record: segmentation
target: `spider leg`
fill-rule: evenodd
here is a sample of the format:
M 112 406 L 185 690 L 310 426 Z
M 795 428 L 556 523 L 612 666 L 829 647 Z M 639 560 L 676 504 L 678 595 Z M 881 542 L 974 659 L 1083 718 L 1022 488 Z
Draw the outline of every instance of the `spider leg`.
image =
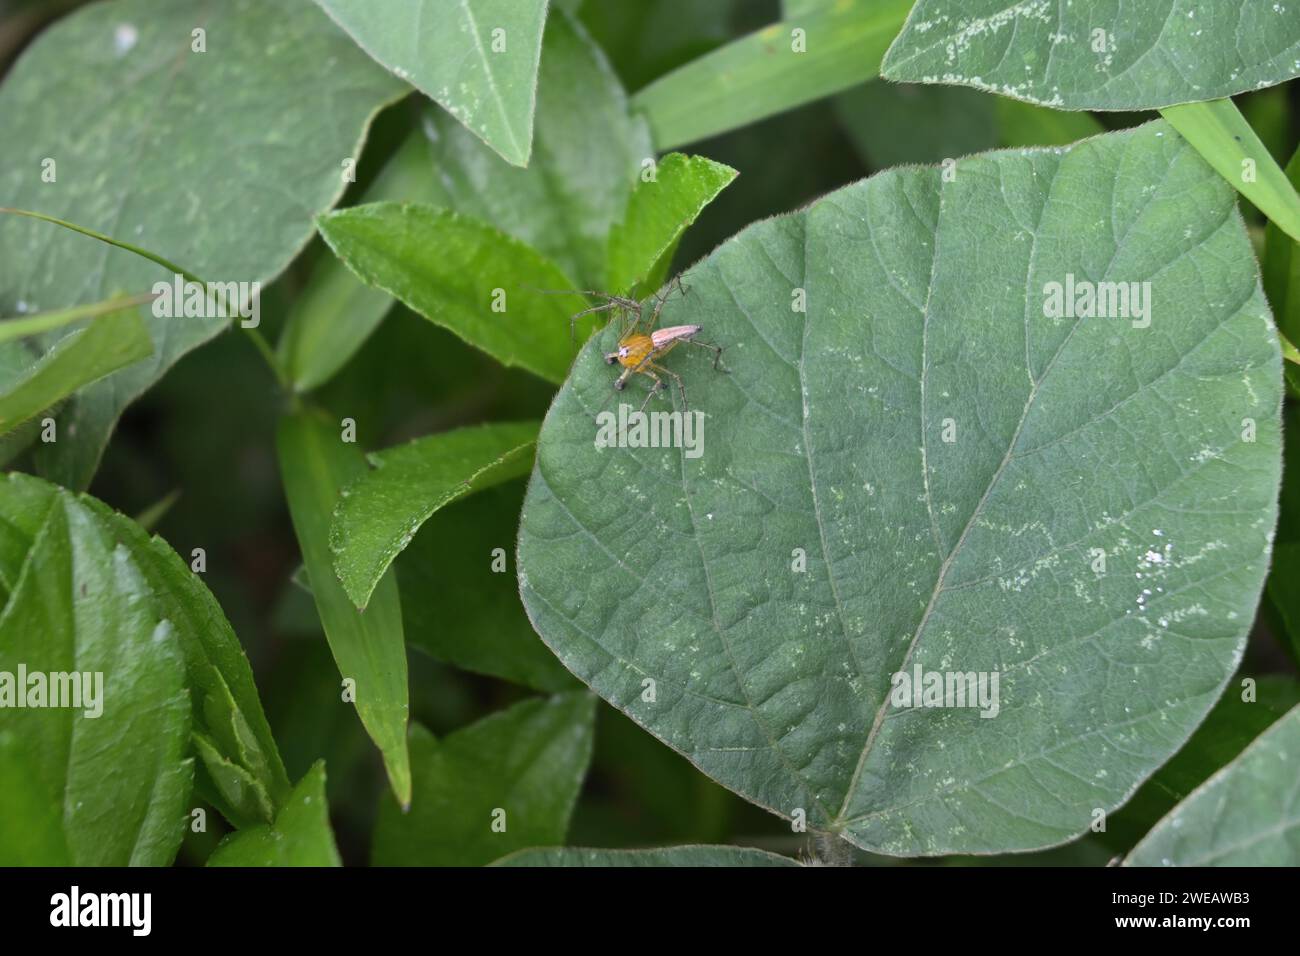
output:
M 613 388 L 617 391 L 622 391 L 626 386 L 628 379 L 639 369 L 628 367 L 623 370 L 613 384 Z
M 654 395 L 664 387 L 664 384 L 660 378 L 648 369 L 644 369 L 639 373 L 652 379 L 654 383 L 648 391 L 638 411 L 643 412 L 646 406 Z
M 630 298 L 593 290 L 581 289 L 567 289 L 563 290 L 545 289 L 529 286 L 531 290 L 547 295 L 582 295 L 601 299 L 607 302 L 616 303 L 625 307 L 635 307 L 639 304 Z
M 610 303 L 604 303 L 604 304 L 586 309 L 571 315 L 570 320 L 570 326 L 571 340 L 576 341 L 576 327 L 578 320 L 588 315 L 608 311 L 618 307 L 614 304 Z
M 623 338 L 632 333 L 640 323 L 642 315 L 642 307 L 640 303 L 633 302 L 632 304 L 623 306 L 622 313 L 622 321 L 620 325 L 620 338 Z
M 657 383 L 661 383 L 657 376 L 652 375 L 650 369 L 669 376 L 676 381 L 682 397 L 683 407 L 683 411 L 689 411 L 689 405 L 687 401 L 686 394 L 683 381 L 678 373 L 674 372 L 667 368 L 652 362 L 650 362 L 648 368 L 641 373 L 651 375 L 655 378 Z
M 714 355 L 713 367 L 715 371 L 727 372 L 728 370 L 721 366 L 721 355 L 724 347 L 699 341 L 692 339 L 685 339 L 688 343 L 712 352 Z
M 653 329 L 658 326 L 658 321 L 667 297 L 666 295 L 661 296 L 657 294 L 655 296 L 655 307 L 648 328 Z

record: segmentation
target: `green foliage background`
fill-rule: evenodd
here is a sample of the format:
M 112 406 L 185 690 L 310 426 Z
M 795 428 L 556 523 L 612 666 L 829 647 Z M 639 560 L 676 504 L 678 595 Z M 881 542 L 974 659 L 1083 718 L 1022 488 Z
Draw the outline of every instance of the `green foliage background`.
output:
M 153 529 L 183 556 L 200 546 L 208 553 L 204 577 L 250 660 L 273 736 L 295 788 L 288 804 L 300 815 L 315 813 L 307 797 L 324 787 L 339 857 L 344 864 L 402 863 L 423 822 L 449 819 L 433 807 L 399 819 L 379 752 L 351 707 L 338 703 L 338 670 L 324 637 L 309 583 L 295 577 L 302 560 L 277 460 L 277 422 L 288 406 L 285 391 L 244 336 L 229 332 L 186 354 L 125 412 L 88 491 L 123 514 L 140 515 L 175 496 Z M 630 848 L 700 843 L 746 845 L 791 856 L 818 851 L 781 820 L 718 785 L 609 705 L 589 696 L 539 643 L 518 599 L 514 573 L 515 537 L 525 484 L 516 470 L 432 515 L 395 564 L 390 587 L 399 594 L 409 660 L 410 720 L 424 727 L 411 742 L 417 790 L 432 761 L 458 768 L 469 729 L 485 718 L 521 721 L 510 740 L 533 733 L 538 690 L 575 712 L 594 706 L 594 737 L 566 742 L 551 759 L 579 764 L 589 750 L 591 769 L 565 800 L 573 806 L 568 834 L 543 832 L 510 850 L 541 846 Z M 745 227 L 896 164 L 928 163 L 1000 146 L 1049 145 L 1146 122 L 1153 112 L 1049 113 L 980 92 L 950 87 L 866 84 L 849 75 L 832 80 L 831 95 L 689 145 L 684 151 L 730 166 L 740 174 L 708 204 L 660 270 L 685 269 Z M 377 327 L 352 358 L 311 395 L 325 420 L 355 419 L 360 449 L 386 449 L 423 436 L 483 422 L 538 422 L 546 413 L 555 390 L 544 378 L 497 361 L 382 294 L 362 305 Z M 636 105 L 676 95 L 653 81 L 783 16 L 777 0 L 588 0 L 551 6 L 574 9 Z M 386 166 L 423 122 L 440 128 L 440 161 L 464 181 L 439 184 L 449 205 L 471 204 L 486 151 L 464 130 L 414 96 L 380 112 L 340 208 L 387 197 Z M 979 863 L 1097 865 L 1129 850 L 1174 800 L 1247 745 L 1270 721 L 1240 718 L 1226 701 L 1207 722 L 1234 743 L 1201 772 L 1175 760 L 1130 806 L 1135 822 L 1032 857 L 982 858 Z M 1241 669 L 1289 695 L 1296 681 L 1296 581 L 1272 579 Z M 1300 141 L 1300 88 L 1293 82 L 1237 97 L 1237 104 L 1279 166 L 1286 164 Z M 542 103 L 532 163 L 544 165 L 557 154 L 636 149 L 646 130 L 579 118 L 553 134 Z M 276 342 L 317 269 L 338 268 L 330 247 L 317 236 L 262 296 L 263 334 Z M 77 7 L 77 2 L 0 3 L 0 70 L 6 69 L 45 24 Z M 602 258 L 580 243 L 551 249 L 542 230 L 534 244 L 568 269 L 570 279 L 599 286 Z M 204 865 L 227 829 L 219 814 L 211 813 L 208 833 L 186 835 L 177 862 Z M 259 847 L 275 845 L 274 833 L 247 831 L 223 846 L 215 863 L 261 859 Z M 425 862 L 473 864 L 492 862 L 492 849 L 470 841 L 429 851 Z M 1296 512 L 1293 476 L 1285 491 L 1279 554 L 1294 562 Z M 313 844 L 277 863 L 333 863 L 333 847 Z M 1243 201 L 1251 238 L 1263 250 L 1266 219 Z M 507 231 L 509 211 L 481 205 L 472 212 Z M 494 547 L 509 554 L 510 573 L 491 574 L 485 568 Z M 533 187 L 521 176 L 501 186 L 525 197 Z M 897 863 L 854 851 L 860 864 Z M 458 633 L 463 647 L 449 646 L 448 631 Z M 506 158 L 523 159 L 517 141 Z

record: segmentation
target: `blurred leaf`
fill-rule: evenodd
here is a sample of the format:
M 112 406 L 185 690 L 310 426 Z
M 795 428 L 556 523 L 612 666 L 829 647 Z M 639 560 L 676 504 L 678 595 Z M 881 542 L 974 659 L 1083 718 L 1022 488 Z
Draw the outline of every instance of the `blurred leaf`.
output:
M 0 433 L 6 433 L 71 395 L 75 391 L 151 354 L 154 347 L 136 306 L 132 305 L 94 319 L 87 325 L 64 336 L 33 364 L 25 377 L 0 396 Z M 72 442 L 76 440 L 76 432 L 65 427 L 57 440 Z
M 362 280 L 395 296 L 421 315 L 449 330 L 508 366 L 516 365 L 552 382 L 562 381 L 574 355 L 568 310 L 557 298 L 539 294 L 539 290 L 568 288 L 572 285 L 553 263 L 527 245 L 485 223 L 448 210 L 421 205 L 384 202 L 337 211 L 320 219 L 320 231 L 335 253 Z
M 540 50 L 548 0 L 476 0 L 454 3 L 423 0 L 316 0 L 376 60 L 443 106 L 447 111 L 513 165 L 527 166 L 532 148 L 533 118 Z
M 648 846 L 721 842 L 740 832 L 750 837 L 789 839 L 802 844 L 802 838 L 790 832 L 788 825 L 729 791 L 698 770 L 686 758 L 645 731 L 619 711 L 607 706 L 599 708 L 590 786 L 583 792 L 570 834 L 570 842 L 579 846 Z
M 835 93 L 875 77 L 886 49 L 901 27 L 912 0 L 842 0 L 786 22 L 774 24 L 712 52 L 656 80 L 633 97 L 633 106 L 646 114 L 657 149 L 665 150 L 712 136 Z
M 382 753 L 392 788 L 401 804 L 409 804 L 411 797 L 411 775 L 406 736 L 408 713 L 407 663 L 396 580 L 390 573 L 381 580 L 365 614 L 356 610 L 334 573 L 328 544 L 329 522 L 341 488 L 366 471 L 361 450 L 343 441 L 340 430 L 318 413 L 303 411 L 285 417 L 279 425 L 278 444 L 281 473 L 294 527 L 324 630 L 342 677 L 355 682 L 355 707 L 363 725 Z
M 543 699 L 529 699 L 437 741 L 419 725 L 412 726 L 411 747 L 415 780 L 414 801 L 405 815 L 391 800 L 383 800 L 374 834 L 372 864 L 379 866 L 483 866 L 515 850 L 533 846 L 563 844 L 571 813 L 590 760 L 595 699 L 584 690 Z
M 815 13 L 821 9 L 835 4 L 836 0 L 781 0 L 781 8 L 784 19 L 791 20 Z
M 1282 160 L 1293 146 L 1294 140 L 1291 131 L 1290 110 L 1288 100 L 1288 88 L 1284 86 L 1276 86 L 1241 95 L 1236 102 L 1245 120 L 1275 159 Z
M 673 153 L 659 159 L 654 180 L 641 179 L 629 197 L 626 215 L 609 236 L 608 275 L 605 288 L 615 294 L 626 295 L 652 292 L 662 281 L 681 236 L 703 210 L 737 175 L 734 169 L 706 158 Z
M 579 25 L 559 12 L 547 24 L 538 95 L 534 158 L 527 169 L 511 168 L 443 113 L 431 111 L 424 128 L 431 141 L 437 178 L 446 198 L 434 202 L 491 225 L 538 250 L 575 283 L 598 290 L 606 278 L 608 236 L 625 214 L 629 195 L 642 163 L 654 157 L 644 121 L 630 115 L 627 97 L 604 56 Z
M 389 786 L 379 765 L 376 749 L 350 706 L 340 700 L 336 665 L 326 641 L 320 639 L 320 622 L 308 639 L 286 639 L 277 650 L 277 659 L 266 684 L 267 712 L 291 778 L 306 776 L 316 762 L 323 759 L 327 768 L 326 787 L 331 822 L 345 863 L 364 862 L 377 800 Z
M 1285 408 L 1283 421 L 1284 465 L 1279 504 L 1280 512 L 1273 549 L 1273 559 L 1266 586 L 1267 608 L 1270 612 L 1269 621 L 1279 641 L 1287 650 L 1296 664 L 1300 666 L 1300 587 L 1296 587 L 1300 579 L 1300 407 L 1292 403 Z
M 495 423 L 435 434 L 367 456 L 372 469 L 344 487 L 331 521 L 330 540 L 335 570 L 353 604 L 364 610 L 378 582 L 423 523 L 437 510 L 479 490 L 529 473 L 539 422 Z
M 1263 258 L 1263 282 L 1278 328 L 1287 339 L 1294 343 L 1300 338 L 1300 245 L 1270 219 L 1266 227 L 1265 251 Z M 1300 189 L 1300 150 L 1297 150 L 1286 167 L 1285 174 L 1293 190 Z M 1293 395 L 1300 397 L 1300 390 L 1288 372 L 1288 381 Z
M 634 3 L 617 0 L 594 0 L 574 5 L 584 24 L 607 55 L 628 89 L 638 89 L 671 70 L 722 45 L 736 35 L 764 25 L 772 16 L 768 2 L 756 3 L 751 0 L 712 0 L 704 4 L 696 0 L 640 0 Z
M 1300 754 L 1300 707 L 1295 707 L 1264 732 L 1236 758 L 1175 807 L 1130 853 L 1123 865 L 1134 866 L 1300 866 L 1300 790 L 1297 786 L 1297 758 Z
M 565 848 L 520 850 L 496 861 L 492 866 L 515 867 L 755 867 L 796 867 L 800 865 L 796 860 L 757 849 L 728 846 L 676 846 L 659 849 L 635 850 Z
M 1267 586 L 1268 597 L 1280 621 L 1282 633 L 1277 636 L 1285 645 L 1293 661 L 1300 662 L 1300 589 L 1297 584 L 1300 580 L 1300 541 L 1293 540 L 1275 543 L 1272 566 Z
M 712 372 L 704 355 L 671 355 L 706 425 L 700 458 L 672 448 L 596 448 L 592 415 L 608 401 L 610 328 L 587 344 L 546 417 L 519 534 L 520 592 L 536 629 L 570 671 L 721 784 L 786 818 L 805 810 L 809 826 L 897 856 L 1049 847 L 1088 831 L 1094 807 L 1115 808 L 1191 734 L 1222 691 L 1244 646 L 1265 573 L 1279 471 L 1279 353 L 1232 190 L 1163 122 L 1062 148 L 998 152 L 959 161 L 951 178 L 934 169 L 900 168 L 844 188 L 795 213 L 753 225 L 683 276 L 691 292 L 665 306 L 664 324 L 703 324 L 727 350 L 727 375 Z M 1107 281 L 1150 281 L 1154 326 L 1123 318 L 1053 319 L 1039 290 L 1072 274 Z M 893 674 L 926 672 L 999 673 L 1001 709 L 993 721 L 972 707 L 893 709 Z M 1244 416 L 1259 422 L 1252 442 L 1241 434 Z M 1108 574 L 1092 570 L 1097 548 L 1108 558 Z
M 1065 112 L 1022 102 L 1008 97 L 992 97 L 996 109 L 1000 145 L 1008 147 L 1023 147 L 1065 145 L 1105 132 L 1105 127 L 1088 112 Z
M 1162 114 L 1220 175 L 1293 239 L 1300 240 L 1300 195 L 1230 99 L 1222 99 L 1161 109 Z
M 319 760 L 294 789 L 273 823 L 247 828 L 227 837 L 214 851 L 206 865 L 215 867 L 328 867 L 341 865 L 328 817 L 328 806 L 325 790 L 325 763 Z
M 1276 3 L 1242 3 L 1238 0 L 1201 0 L 1194 7 L 1173 3 L 1114 4 L 1111 0 L 1073 0 L 1068 4 L 1003 0 L 919 0 L 885 58 L 882 75 L 898 81 L 961 84 L 1060 109 L 1143 110 L 1227 96 L 1300 76 L 1300 21 L 1287 6 Z
M 1122 851 L 1128 850 L 1180 801 L 1241 753 L 1244 748 L 1283 715 L 1300 702 L 1300 684 L 1292 678 L 1275 675 L 1256 679 L 1255 700 L 1245 701 L 1240 679 L 1230 682 L 1224 695 L 1197 730 L 1172 759 L 1155 773 L 1122 808 L 1109 816 L 1105 833 L 1099 835 L 1109 847 Z
M 168 865 L 180 846 L 194 768 L 185 753 L 190 731 L 190 705 L 185 690 L 184 665 L 175 626 L 162 616 L 134 554 L 118 545 L 116 532 L 86 500 L 32 477 L 14 473 L 0 480 L 0 581 L 6 599 L 0 625 L 0 762 L 7 791 L 16 780 L 27 794 L 0 800 L 8 812 L 0 814 L 0 863 L 89 866 Z M 63 706 L 54 706 L 57 674 L 81 674 L 78 685 L 61 687 Z
M 514 569 L 514 543 L 523 496 L 523 483 L 516 480 L 475 494 L 435 513 L 423 526 L 396 562 L 407 641 L 437 659 L 480 674 L 503 678 L 550 694 L 580 686 L 536 635 L 520 603 Z M 505 554 L 505 572 L 497 570 L 498 549 Z
M 975 91 L 873 82 L 861 85 L 834 98 L 837 115 L 866 163 L 876 169 L 912 163 L 935 163 L 988 149 L 996 145 L 995 98 Z
M 540 419 L 554 394 L 554 385 L 521 368 L 510 369 L 441 326 L 429 321 L 399 303 L 350 363 L 315 395 L 315 400 L 341 416 L 345 414 L 364 424 L 364 446 L 375 447 L 398 443 L 417 436 L 489 420 L 517 420 Z M 569 350 L 576 355 L 577 344 L 569 340 Z
M 297 294 L 276 350 L 295 391 L 308 392 L 325 382 L 348 362 L 389 311 L 394 301 L 389 294 L 361 283 L 333 254 L 320 258 L 304 288 Z M 431 201 L 437 197 L 427 139 L 415 132 L 400 146 L 365 193 L 362 202 L 389 201 Z
M 0 194 L 8 204 L 32 208 L 153 248 L 214 281 L 270 281 L 284 269 L 311 235 L 315 215 L 332 205 L 343 189 L 340 160 L 356 153 L 369 118 L 403 89 L 365 56 L 313 5 L 303 0 L 230 0 L 214 6 L 202 0 L 121 0 L 79 9 L 41 33 L 0 86 Z M 0 313 L 58 309 L 124 289 L 143 289 L 170 274 L 126 252 L 98 247 L 82 236 L 61 233 L 48 225 L 0 217 Z M 60 413 L 60 441 L 39 447 L 38 465 L 45 474 L 69 486 L 87 485 L 118 415 L 181 356 L 228 326 L 229 319 L 149 318 L 145 320 L 154 341 L 154 355 L 79 393 Z M 192 52 L 195 25 L 203 25 L 208 53 Z M 47 157 L 57 160 L 55 183 L 41 179 Z
M 176 488 L 135 516 L 134 521 L 145 531 L 152 532 L 180 498 L 181 493 L 180 488 Z

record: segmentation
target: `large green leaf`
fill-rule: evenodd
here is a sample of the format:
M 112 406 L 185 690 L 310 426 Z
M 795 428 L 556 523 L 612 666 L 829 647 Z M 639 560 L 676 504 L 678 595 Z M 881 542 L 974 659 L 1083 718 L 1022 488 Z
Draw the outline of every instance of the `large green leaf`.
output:
M 886 49 L 902 24 L 911 0 L 841 0 L 776 23 L 711 52 L 656 80 L 633 96 L 633 105 L 646 114 L 657 149 L 665 150 L 722 133 L 843 90 L 875 77 Z
M 1087 830 L 1096 809 L 1114 809 L 1187 738 L 1218 697 L 1238 661 L 1263 581 L 1279 476 L 1279 351 L 1232 191 L 1169 126 L 1159 122 L 1059 149 L 1000 152 L 959 161 L 951 171 L 899 168 L 845 188 L 797 213 L 753 225 L 684 276 L 691 293 L 666 306 L 663 324 L 700 323 L 725 348 L 726 375 L 713 371 L 704 353 L 680 349 L 665 361 L 682 376 L 692 409 L 707 413 L 698 458 L 673 448 L 597 448 L 595 414 L 616 401 L 601 351 L 611 348 L 614 329 L 588 343 L 547 416 L 519 535 L 520 590 L 536 629 L 571 671 L 718 781 L 773 811 L 892 855 L 1021 850 L 1057 844 Z M 895 711 L 889 698 L 894 673 L 924 671 L 999 674 L 998 719 L 966 706 Z M 1047 317 L 1047 290 L 1071 275 L 1082 281 L 1150 282 L 1148 319 Z
M 242 830 L 227 837 L 208 859 L 207 866 L 253 867 L 257 866 L 300 867 L 340 866 L 341 862 L 329 823 L 325 784 L 325 766 L 323 761 L 318 761 L 296 787 L 272 824 L 264 824 Z
M 383 800 L 375 828 L 372 860 L 375 865 L 485 865 L 511 852 L 531 846 L 563 844 L 569 819 L 591 757 L 595 699 L 583 690 L 543 699 L 527 700 L 437 741 L 419 725 L 412 727 L 411 744 L 415 786 L 411 811 L 403 814 L 392 800 Z
M 538 93 L 535 152 L 528 169 L 511 168 L 442 112 L 431 113 L 426 123 L 439 184 L 446 197 L 437 203 L 488 223 L 528 244 L 552 260 L 570 280 L 588 288 L 605 288 L 607 237 L 622 217 L 642 163 L 654 157 L 645 122 L 630 114 L 627 96 L 602 52 L 573 20 L 558 11 L 548 20 Z
M 517 480 L 480 492 L 437 512 L 424 524 L 396 562 L 407 644 L 420 648 L 434 658 L 474 672 L 499 677 L 551 694 L 580 686 L 533 631 L 520 601 L 514 569 L 514 544 L 524 492 L 523 481 Z
M 147 328 L 135 306 L 131 305 L 93 320 L 84 327 L 70 332 L 54 343 L 45 354 L 32 364 L 23 377 L 0 396 L 0 433 L 6 433 L 66 398 L 76 390 L 151 354 L 153 347 Z M 65 432 L 65 438 L 73 439 L 76 435 Z
M 584 849 L 580 848 L 556 849 L 530 849 L 517 852 L 495 862 L 493 866 L 522 867 L 736 867 L 787 867 L 800 865 L 795 860 L 757 849 L 727 846 L 678 846 L 659 849 L 635 850 Z
M 329 522 L 341 489 L 366 471 L 365 459 L 357 446 L 344 442 L 341 428 L 313 411 L 301 411 L 285 417 L 279 425 L 278 448 L 281 473 L 294 527 L 322 625 L 342 678 L 352 683 L 357 714 L 382 753 L 392 789 L 403 805 L 411 800 L 411 774 L 406 735 L 408 714 L 407 661 L 396 580 L 390 573 L 381 580 L 364 615 L 353 606 L 334 572 L 329 545 Z
M 344 488 L 331 523 L 330 542 L 336 572 L 354 605 L 364 609 L 376 585 L 422 524 L 440 508 L 484 488 L 527 474 L 531 470 L 532 454 L 539 423 L 491 423 L 432 435 L 369 455 L 370 470 Z
M 1069 4 L 1044 0 L 919 0 L 884 59 L 882 74 L 890 79 L 914 82 L 962 84 L 1061 109 L 1139 110 L 1222 97 L 1285 81 L 1300 74 L 1300 11 L 1289 3 L 1230 0 L 1147 0 L 1141 3 L 1115 3 L 1110 0 L 1073 0 Z
M 0 864 L 167 865 L 180 845 L 192 778 L 192 762 L 185 755 L 190 733 L 190 705 L 185 690 L 185 667 L 175 628 L 151 599 L 149 582 L 129 550 L 118 545 L 113 528 L 85 501 L 35 478 L 11 473 L 0 484 L 0 584 L 5 596 L 0 631 L 0 761 L 6 791 L 24 790 L 4 797 L 0 819 Z M 55 698 L 55 684 L 63 684 L 70 696 Z M 42 685 L 43 707 L 30 696 Z M 54 675 L 81 675 L 71 685 Z
M 356 156 L 368 119 L 404 87 L 369 60 L 310 0 L 179 0 L 161 5 L 150 0 L 87 5 L 41 34 L 0 85 L 0 193 L 6 204 L 39 210 L 152 249 L 211 281 L 270 281 L 284 269 L 312 234 L 314 216 L 331 206 L 345 187 L 343 162 Z M 124 291 L 144 290 L 169 274 L 151 262 L 45 223 L 0 216 L 0 314 L 50 310 Z M 45 473 L 66 485 L 87 484 L 118 414 L 184 354 L 228 326 L 227 319 L 148 318 L 155 353 L 79 394 L 60 414 L 61 441 L 40 448 L 39 462 Z M 43 182 L 44 159 L 55 160 L 56 182 Z M 207 52 L 193 52 L 193 31 L 202 28 Z
M 1296 769 L 1300 756 L 1300 707 L 1296 707 L 1261 735 L 1234 760 L 1171 811 L 1131 852 L 1124 864 L 1130 866 L 1300 866 L 1300 789 Z
M 316 0 L 365 50 L 400 78 L 422 90 L 514 166 L 527 166 L 531 152 L 535 94 L 547 0 L 387 0 Z

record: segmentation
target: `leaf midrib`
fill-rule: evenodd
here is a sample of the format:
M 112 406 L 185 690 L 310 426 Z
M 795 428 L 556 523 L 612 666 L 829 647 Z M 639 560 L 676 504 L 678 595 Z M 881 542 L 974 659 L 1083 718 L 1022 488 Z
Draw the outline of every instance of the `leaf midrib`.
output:
M 460 0 L 460 4 L 469 25 L 487 82 L 515 154 L 527 159 L 527 151 L 521 149 L 518 137 L 506 107 L 478 31 L 478 25 L 467 0 Z

